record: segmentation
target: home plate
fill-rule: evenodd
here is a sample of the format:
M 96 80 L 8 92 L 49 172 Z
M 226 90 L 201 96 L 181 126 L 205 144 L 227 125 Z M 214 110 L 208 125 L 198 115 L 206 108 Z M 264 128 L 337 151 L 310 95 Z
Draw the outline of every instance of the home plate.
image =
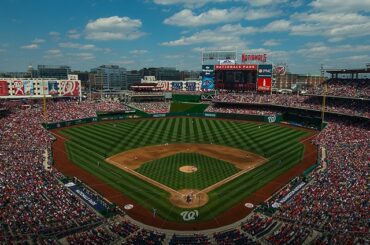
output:
M 134 206 L 131 204 L 126 204 L 124 207 L 125 210 L 129 210 L 133 208 Z
M 245 203 L 245 207 L 249 208 L 253 208 L 255 206 L 251 203 Z

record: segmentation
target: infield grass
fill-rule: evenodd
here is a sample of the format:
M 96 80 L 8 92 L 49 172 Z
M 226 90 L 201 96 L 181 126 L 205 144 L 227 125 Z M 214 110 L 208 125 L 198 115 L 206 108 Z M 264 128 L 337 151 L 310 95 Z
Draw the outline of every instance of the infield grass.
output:
M 224 179 L 238 172 L 239 169 L 227 162 L 195 153 L 179 153 L 174 155 L 148 162 L 139 167 L 136 171 L 171 188 L 176 190 L 185 189 L 203 189 Z M 186 173 L 179 171 L 179 168 L 186 165 L 195 166 L 197 171 L 193 173 Z
M 158 214 L 161 218 L 178 222 L 184 222 L 180 213 L 185 210 L 174 206 L 168 201 L 169 194 L 163 190 L 148 183 L 103 161 L 108 157 L 123 151 L 145 146 L 169 143 L 193 143 L 226 145 L 255 153 L 269 159 L 266 163 L 214 190 L 208 193 L 209 201 L 205 206 L 198 208 L 199 216 L 194 222 L 212 219 L 266 184 L 295 165 L 304 157 L 304 145 L 299 143 L 299 139 L 309 133 L 298 129 L 285 127 L 275 124 L 260 124 L 249 122 L 203 119 L 205 118 L 166 118 L 162 119 L 145 119 L 84 125 L 60 130 L 71 139 L 66 142 L 69 158 L 75 163 L 123 193 L 149 210 L 154 207 L 158 210 Z M 150 170 L 151 174 L 159 176 L 166 164 L 161 167 Z M 194 184 L 193 188 L 202 189 L 201 184 Z M 173 185 L 182 186 L 175 183 L 177 178 L 173 178 Z

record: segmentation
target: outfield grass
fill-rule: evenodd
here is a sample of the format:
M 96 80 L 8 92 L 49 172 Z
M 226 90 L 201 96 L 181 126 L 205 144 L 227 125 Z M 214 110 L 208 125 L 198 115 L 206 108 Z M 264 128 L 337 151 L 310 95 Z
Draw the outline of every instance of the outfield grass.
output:
M 269 159 L 269 161 L 255 169 L 214 190 L 209 193 L 209 202 L 204 206 L 197 209 L 200 215 L 196 221 L 212 219 L 270 181 L 296 164 L 303 158 L 304 146 L 297 140 L 308 133 L 297 129 L 284 127 L 274 124 L 258 124 L 251 122 L 216 120 L 197 118 L 166 118 L 151 120 L 147 119 L 87 125 L 60 130 L 71 139 L 66 144 L 70 159 L 75 163 L 122 192 L 126 195 L 150 210 L 154 207 L 158 209 L 158 215 L 165 219 L 179 222 L 183 222 L 180 214 L 183 209 L 173 206 L 168 200 L 168 193 L 103 161 L 105 158 L 130 149 L 151 145 L 170 143 L 210 143 L 229 146 L 253 152 Z M 97 161 L 101 162 L 99 167 Z
M 179 153 L 174 155 L 145 163 L 139 168 L 135 170 L 140 173 L 170 187 L 175 190 L 186 189 L 203 189 L 220 181 L 240 171 L 235 166 L 227 162 L 195 153 Z M 189 165 L 197 167 L 197 171 L 193 173 L 186 173 L 179 171 L 179 168 L 185 165 Z

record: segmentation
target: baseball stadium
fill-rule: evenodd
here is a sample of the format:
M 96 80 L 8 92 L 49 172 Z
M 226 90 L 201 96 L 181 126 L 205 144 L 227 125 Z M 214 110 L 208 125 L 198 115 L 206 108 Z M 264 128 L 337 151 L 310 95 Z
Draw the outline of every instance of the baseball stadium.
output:
M 369 79 L 361 78 L 361 74 L 370 74 L 370 69 L 337 69 L 325 70 L 329 75 L 303 91 L 284 93 L 275 89 L 277 81 L 286 79 L 284 67 L 262 62 L 249 64 L 248 58 L 262 59 L 259 55 L 248 56 L 243 53 L 243 62 L 239 64 L 203 64 L 202 79 L 195 81 L 161 81 L 147 77 L 124 92 L 92 91 L 86 98 L 81 95 L 85 89 L 80 80 L 0 79 L 1 193 L 0 236 L 1 244 L 333 244 L 342 239 L 343 244 L 366 244 L 368 240 L 368 195 L 367 191 L 370 129 L 369 99 L 370 91 Z M 342 74 L 350 75 L 351 79 L 343 78 Z

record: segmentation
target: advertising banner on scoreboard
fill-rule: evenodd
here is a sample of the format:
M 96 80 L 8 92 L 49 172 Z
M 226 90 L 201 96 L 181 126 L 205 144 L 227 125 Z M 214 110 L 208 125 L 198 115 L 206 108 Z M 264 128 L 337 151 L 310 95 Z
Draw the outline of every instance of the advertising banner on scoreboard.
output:
M 272 82 L 272 78 L 270 77 L 258 77 L 257 82 L 257 91 L 270 92 L 271 90 Z
M 213 65 L 202 65 L 202 79 L 200 89 L 203 91 L 209 91 L 214 89 L 214 83 L 215 69 L 214 71 L 215 66 Z
M 261 77 L 271 77 L 272 75 L 272 64 L 261 64 L 259 65 L 258 66 L 258 76 Z
M 49 93 L 48 81 L 39 81 L 39 88 L 40 94 L 44 95 L 48 95 Z
M 35 81 L 29 80 L 25 80 L 23 81 L 24 85 L 24 94 L 28 96 L 28 95 L 30 96 L 34 95 L 34 84 L 33 82 Z
M 214 65 L 202 65 L 202 76 L 208 76 L 213 77 L 214 75 Z
M 13 95 L 18 96 L 23 96 L 25 95 L 24 90 L 24 86 L 23 81 L 19 80 L 14 80 L 16 81 L 13 81 L 12 91 L 13 89 Z
M 54 96 L 58 95 L 58 81 L 48 81 L 48 91 L 50 95 L 54 95 Z
M 202 78 L 201 89 L 201 90 L 206 91 L 214 90 L 214 78 L 212 77 L 208 77 L 206 76 Z
M 8 86 L 8 82 L 6 81 L 0 81 L 0 96 L 8 96 L 9 92 Z
M 66 96 L 79 96 L 80 92 L 80 85 L 79 81 L 76 81 L 64 80 L 60 82 L 61 88 L 61 95 Z
M 235 65 L 215 65 L 215 70 L 257 70 L 257 64 L 237 64 Z
M 234 60 L 227 59 L 223 60 L 219 60 L 219 64 L 222 65 L 231 65 L 236 64 L 236 61 Z

